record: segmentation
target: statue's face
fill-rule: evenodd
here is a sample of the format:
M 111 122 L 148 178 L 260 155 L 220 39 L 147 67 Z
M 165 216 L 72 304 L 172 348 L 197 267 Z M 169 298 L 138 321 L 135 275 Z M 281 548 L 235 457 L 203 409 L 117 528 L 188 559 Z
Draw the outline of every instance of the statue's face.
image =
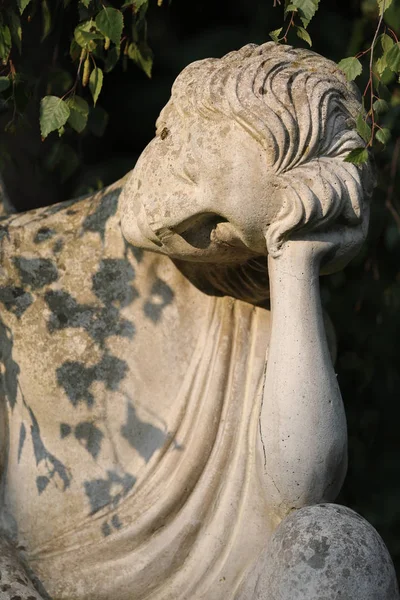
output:
M 124 188 L 122 208 L 122 230 L 125 237 L 130 243 L 139 247 L 167 254 L 173 258 L 196 261 L 234 263 L 242 262 L 252 257 L 267 254 L 265 238 L 265 231 L 279 210 L 276 192 L 268 175 L 267 162 L 265 151 L 258 142 L 237 123 L 222 116 L 214 120 L 204 119 L 198 115 L 180 116 L 170 101 L 160 115 L 156 136 L 143 152 L 130 178 Z

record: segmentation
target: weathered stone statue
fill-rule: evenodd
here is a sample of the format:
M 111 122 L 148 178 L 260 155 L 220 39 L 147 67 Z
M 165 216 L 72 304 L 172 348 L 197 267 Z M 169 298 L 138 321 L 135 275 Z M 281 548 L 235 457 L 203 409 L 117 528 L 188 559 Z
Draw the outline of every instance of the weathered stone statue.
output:
M 203 60 L 187 67 L 174 83 L 171 99 L 158 118 L 157 134 L 127 178 L 94 196 L 4 218 L 1 222 L 0 339 L 1 375 L 1 486 L 0 600 L 297 600 L 395 600 L 399 595 L 390 555 L 375 530 L 353 511 L 333 504 L 346 472 L 346 420 L 325 336 L 318 284 L 319 273 L 341 269 L 359 249 L 366 233 L 373 180 L 370 165 L 356 166 L 343 161 L 350 150 L 363 144 L 353 126 L 360 107 L 356 92 L 333 63 L 313 53 L 270 43 L 260 46 L 249 45 L 220 59 Z

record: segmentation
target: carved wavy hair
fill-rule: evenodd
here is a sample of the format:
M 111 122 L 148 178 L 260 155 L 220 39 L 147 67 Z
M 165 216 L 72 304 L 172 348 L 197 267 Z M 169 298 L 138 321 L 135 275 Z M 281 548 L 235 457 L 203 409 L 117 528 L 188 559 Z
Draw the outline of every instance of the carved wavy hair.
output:
M 373 189 L 374 179 L 370 162 L 359 166 L 343 161 L 351 150 L 364 145 L 355 128 L 355 121 L 361 110 L 359 93 L 355 85 L 349 83 L 336 64 L 311 51 L 269 42 L 260 46 L 250 44 L 219 59 L 207 59 L 190 64 L 178 77 L 173 87 L 171 100 L 181 113 L 197 113 L 209 120 L 221 114 L 234 119 L 265 148 L 266 165 L 271 174 L 275 188 L 281 196 L 281 208 L 279 214 L 266 233 L 268 252 L 276 256 L 290 233 L 303 229 L 311 230 L 328 229 L 338 223 L 355 226 L 368 216 L 367 204 Z

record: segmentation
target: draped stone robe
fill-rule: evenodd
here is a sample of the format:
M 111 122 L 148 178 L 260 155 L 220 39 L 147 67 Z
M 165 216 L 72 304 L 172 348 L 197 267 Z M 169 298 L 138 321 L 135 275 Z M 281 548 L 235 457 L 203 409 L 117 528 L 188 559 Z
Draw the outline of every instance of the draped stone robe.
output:
M 1 220 L 0 326 L 2 462 L 1 513 L 3 530 L 17 543 L 21 556 L 53 600 L 181 600 L 234 598 L 273 530 L 256 477 L 256 439 L 269 331 L 269 310 L 229 297 L 205 294 L 188 281 L 169 258 L 128 246 L 120 231 L 118 201 L 121 182 L 82 201 L 73 201 Z

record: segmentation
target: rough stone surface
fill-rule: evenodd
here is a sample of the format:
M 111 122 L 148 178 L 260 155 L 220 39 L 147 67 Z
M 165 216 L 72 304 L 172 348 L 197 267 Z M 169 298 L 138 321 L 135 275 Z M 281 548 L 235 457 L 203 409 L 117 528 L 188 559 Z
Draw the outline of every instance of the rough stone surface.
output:
M 348 508 L 333 504 L 322 504 L 295 511 L 281 523 L 270 540 L 264 558 L 257 568 L 258 574 L 254 592 L 253 600 L 345 600 L 394 600 L 399 598 L 396 576 L 391 559 L 382 539 L 371 525 L 356 513 Z
M 343 162 L 348 152 L 362 143 L 354 125 L 361 106 L 353 88 L 335 64 L 309 51 L 269 43 L 262 46 L 249 45 L 220 59 L 210 59 L 189 65 L 174 83 L 171 99 L 159 117 L 156 136 L 143 153 L 134 170 L 124 180 L 92 196 L 0 219 L 0 451 L 1 481 L 0 522 L 4 535 L 13 541 L 13 566 L 7 562 L 3 600 L 22 598 L 19 586 L 27 575 L 43 600 L 232 600 L 266 551 L 275 527 L 292 509 L 335 499 L 346 469 L 346 429 L 343 407 L 326 341 L 318 285 L 319 272 L 340 269 L 357 251 L 365 237 L 372 182 L 370 166 Z M 316 573 L 325 551 L 324 544 L 311 572 Z M 253 587 L 242 600 L 255 600 Z M 301 600 L 311 600 L 306 586 Z M 286 571 L 284 561 L 275 572 Z

